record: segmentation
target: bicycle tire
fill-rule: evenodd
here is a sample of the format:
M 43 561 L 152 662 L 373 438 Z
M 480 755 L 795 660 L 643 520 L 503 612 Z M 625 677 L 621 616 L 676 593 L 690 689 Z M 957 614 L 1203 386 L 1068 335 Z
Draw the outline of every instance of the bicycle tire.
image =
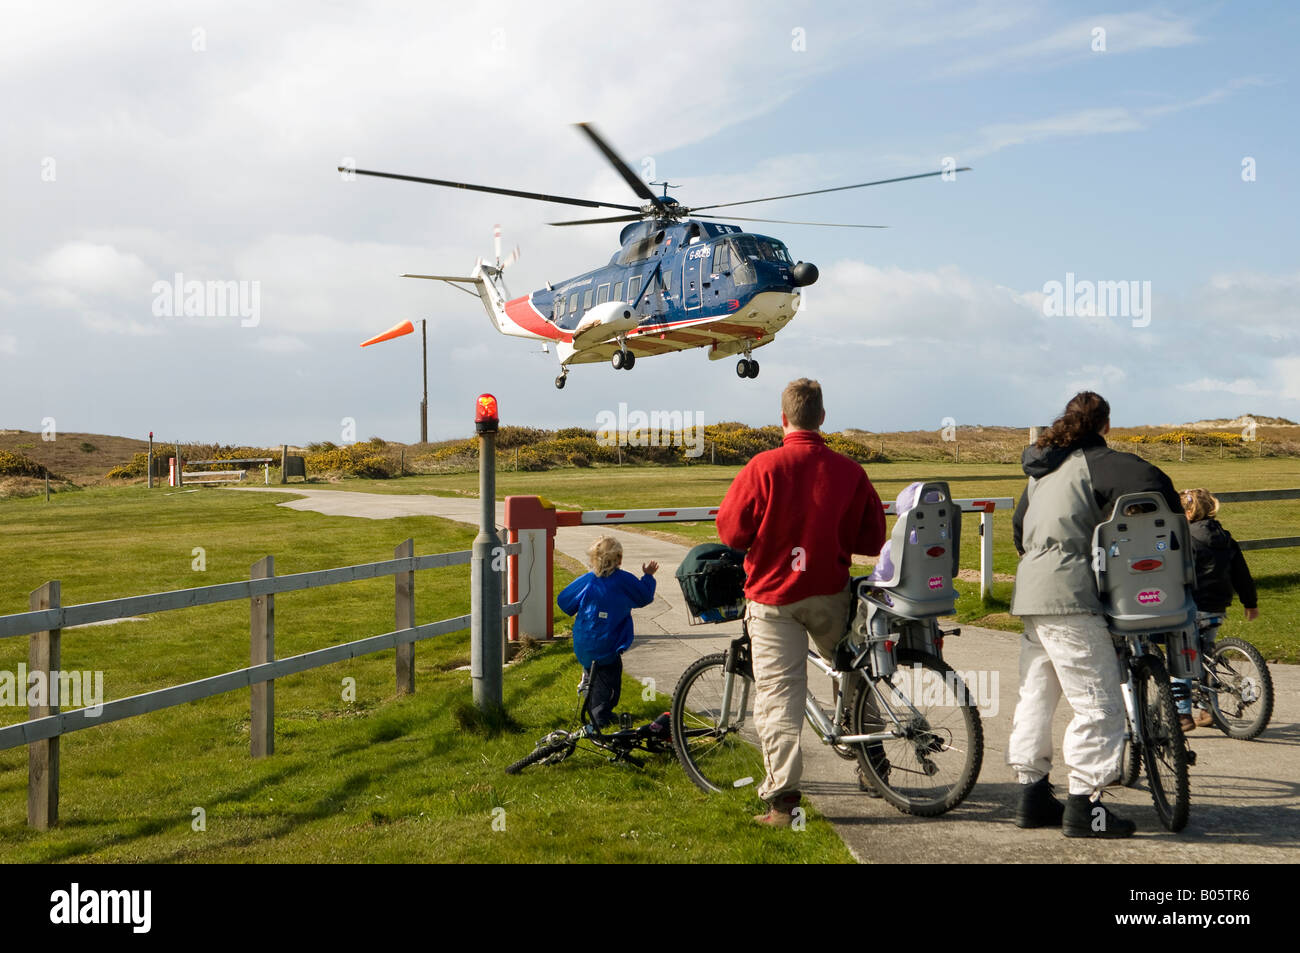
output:
M 702 790 L 712 793 L 760 783 L 766 773 L 752 712 L 753 681 L 740 673 L 735 673 L 729 710 L 724 717 L 722 706 L 727 653 L 717 653 L 700 658 L 685 670 L 674 689 L 670 711 L 671 735 L 676 756 L 691 781 Z
M 1207 688 L 1211 715 L 1217 727 L 1230 737 L 1239 740 L 1252 740 L 1264 731 L 1270 721 L 1274 703 L 1273 685 L 1267 664 L 1262 655 L 1250 642 L 1234 637 L 1216 640 L 1211 658 L 1207 660 L 1207 669 L 1212 667 L 1214 678 L 1221 683 L 1225 681 L 1221 670 L 1226 666 L 1230 673 L 1228 683 L 1221 689 Z M 1224 655 L 1231 656 L 1239 652 L 1255 670 L 1255 674 L 1250 674 L 1242 662 L 1224 661 Z M 1224 700 L 1229 700 L 1229 711 L 1224 710 Z M 1243 717 L 1249 711 L 1250 717 Z
M 1135 667 L 1138 715 L 1142 719 L 1143 753 L 1148 783 L 1153 802 L 1162 825 L 1171 832 L 1181 831 L 1188 821 L 1190 805 L 1190 787 L 1188 771 L 1188 752 L 1173 698 L 1168 674 L 1163 662 L 1155 655 L 1146 655 L 1137 661 Z
M 961 694 L 956 693 L 956 674 L 949 664 L 930 654 L 909 650 L 899 650 L 897 671 L 890 679 L 876 678 L 875 684 L 897 716 L 915 735 L 883 742 L 855 745 L 863 777 L 872 784 L 885 800 L 905 814 L 936 817 L 959 805 L 972 790 L 982 765 L 983 739 L 981 718 L 963 682 Z M 874 698 L 867 683 L 860 679 L 852 710 L 852 732 L 859 735 L 887 731 L 887 720 L 875 710 Z M 906 693 L 898 692 L 904 678 L 913 682 L 915 699 L 911 701 L 921 721 L 905 707 Z M 943 690 L 939 703 L 926 701 L 941 684 Z M 942 768 L 937 765 L 935 755 L 949 753 Z M 945 770 L 941 780 L 932 783 Z
M 553 755 L 558 754 L 571 746 L 569 742 L 555 742 L 548 744 L 541 744 L 525 757 L 508 766 L 504 771 L 508 774 L 518 774 L 526 767 Z
M 1126 723 L 1126 733 L 1121 758 L 1121 771 L 1118 783 L 1125 787 L 1135 787 L 1140 776 L 1142 767 L 1142 752 L 1141 745 L 1133 743 L 1130 727 Z

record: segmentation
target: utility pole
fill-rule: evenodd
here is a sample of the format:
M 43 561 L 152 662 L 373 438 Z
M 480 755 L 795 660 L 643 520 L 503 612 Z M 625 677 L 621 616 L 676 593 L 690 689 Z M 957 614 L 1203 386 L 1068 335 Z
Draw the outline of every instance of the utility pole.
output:
M 427 429 L 427 397 L 428 393 L 427 380 L 427 319 L 421 319 L 423 366 L 423 397 L 420 412 L 420 440 L 422 444 L 428 442 Z

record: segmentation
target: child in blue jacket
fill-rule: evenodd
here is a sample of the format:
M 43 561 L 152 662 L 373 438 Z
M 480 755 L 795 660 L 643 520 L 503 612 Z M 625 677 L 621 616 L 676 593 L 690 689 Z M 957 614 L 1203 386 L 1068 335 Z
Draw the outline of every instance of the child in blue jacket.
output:
M 573 650 L 584 671 L 584 682 L 588 682 L 588 710 L 596 727 L 603 727 L 610 722 L 620 696 L 622 668 L 621 655 L 632 643 L 634 637 L 631 609 L 647 606 L 654 599 L 657 562 L 643 563 L 641 579 L 620 568 L 623 555 L 621 544 L 612 537 L 602 536 L 589 548 L 588 555 L 592 570 L 570 583 L 556 598 L 562 612 L 576 617 L 573 628 Z

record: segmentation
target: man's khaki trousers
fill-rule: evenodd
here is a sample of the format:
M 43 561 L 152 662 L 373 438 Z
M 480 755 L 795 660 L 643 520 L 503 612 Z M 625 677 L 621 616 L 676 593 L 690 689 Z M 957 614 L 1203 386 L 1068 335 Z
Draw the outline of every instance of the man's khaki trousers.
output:
M 851 593 L 847 585 L 840 593 L 812 597 L 782 606 L 773 606 L 750 602 L 746 610 L 747 626 L 751 640 L 755 686 L 755 719 L 765 761 L 766 777 L 757 794 L 768 802 L 798 789 L 802 773 L 800 741 L 807 690 L 807 650 L 810 636 L 817 651 L 828 660 L 832 658 L 835 646 L 846 633 Z

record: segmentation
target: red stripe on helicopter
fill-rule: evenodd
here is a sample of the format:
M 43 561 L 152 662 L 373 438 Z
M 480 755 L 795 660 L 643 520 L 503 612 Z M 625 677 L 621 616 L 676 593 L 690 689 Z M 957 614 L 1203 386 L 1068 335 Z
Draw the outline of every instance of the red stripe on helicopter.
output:
M 507 317 L 521 328 L 542 337 L 560 341 L 572 341 L 572 335 L 554 326 L 533 306 L 530 294 L 505 302 L 504 309 Z

